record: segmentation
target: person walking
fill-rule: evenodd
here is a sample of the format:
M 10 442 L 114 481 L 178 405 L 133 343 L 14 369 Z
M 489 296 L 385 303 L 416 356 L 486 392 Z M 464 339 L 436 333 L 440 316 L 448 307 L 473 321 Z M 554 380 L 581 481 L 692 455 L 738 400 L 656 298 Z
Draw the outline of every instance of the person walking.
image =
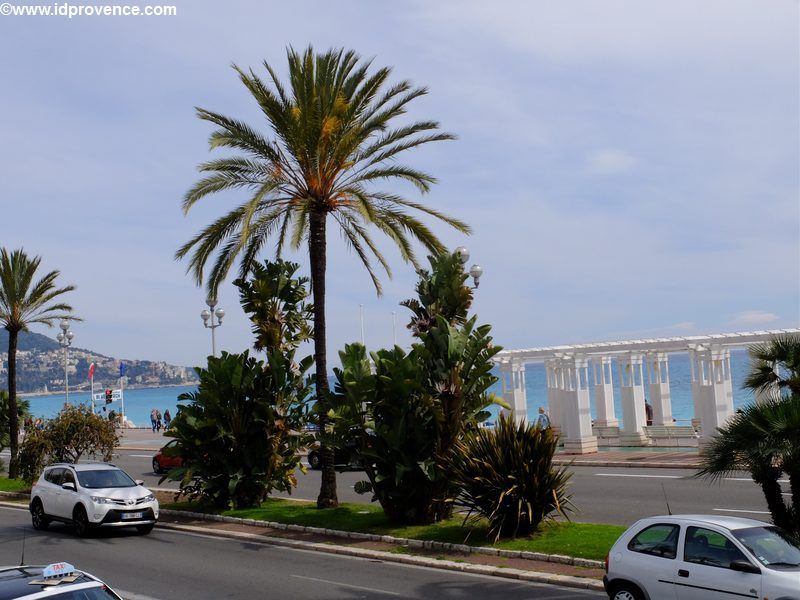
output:
M 646 425 L 650 427 L 653 423 L 653 408 L 651 404 L 645 398 L 645 400 Z
M 160 410 L 156 409 L 156 430 L 160 432 L 162 427 L 162 416 Z
M 165 431 L 170 428 L 171 419 L 171 415 L 169 409 L 165 409 L 163 417 L 164 419 L 164 427 Z
M 543 429 L 547 429 L 551 426 L 549 417 L 546 413 L 544 407 L 540 406 L 538 410 L 539 415 L 538 416 L 536 424 L 538 428 Z
M 150 415 L 152 431 L 155 432 L 156 430 L 156 423 L 157 425 L 156 416 L 157 411 L 154 407 L 151 411 Z

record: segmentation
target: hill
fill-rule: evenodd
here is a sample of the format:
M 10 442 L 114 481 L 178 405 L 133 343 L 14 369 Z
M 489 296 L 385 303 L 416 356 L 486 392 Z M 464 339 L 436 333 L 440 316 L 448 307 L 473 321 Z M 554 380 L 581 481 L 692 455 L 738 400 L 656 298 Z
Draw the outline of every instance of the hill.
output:
M 18 337 L 18 350 L 25 351 L 34 351 L 45 352 L 59 349 L 57 341 L 39 333 L 27 332 L 21 332 Z M 4 329 L 0 327 L 0 353 L 6 353 L 8 348 L 8 341 L 9 333 Z

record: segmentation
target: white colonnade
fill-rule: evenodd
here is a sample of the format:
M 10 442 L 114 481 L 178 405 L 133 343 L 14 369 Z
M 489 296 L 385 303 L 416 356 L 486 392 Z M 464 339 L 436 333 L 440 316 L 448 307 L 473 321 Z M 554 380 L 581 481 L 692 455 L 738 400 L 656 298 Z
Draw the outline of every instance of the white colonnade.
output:
M 694 409 L 692 424 L 700 433 L 700 444 L 706 443 L 733 413 L 733 391 L 729 349 L 766 341 L 778 334 L 800 333 L 800 329 L 783 330 L 612 342 L 503 351 L 497 357 L 502 377 L 504 399 L 511 406 L 516 422 L 526 420 L 528 412 L 525 384 L 525 364 L 532 362 L 544 362 L 547 388 L 547 408 L 552 425 L 559 430 L 566 452 L 581 453 L 596 452 L 598 447 L 597 430 L 618 430 L 618 440 L 621 445 L 638 446 L 650 444 L 649 433 L 656 430 L 678 431 L 672 416 L 668 353 L 685 352 L 689 354 L 692 396 Z M 615 413 L 614 396 L 614 371 L 611 360 L 616 360 L 622 407 L 621 423 Z M 594 394 L 596 418 L 593 429 L 590 408 L 590 384 Z M 649 399 L 652 409 L 652 425 L 648 428 L 645 398 Z

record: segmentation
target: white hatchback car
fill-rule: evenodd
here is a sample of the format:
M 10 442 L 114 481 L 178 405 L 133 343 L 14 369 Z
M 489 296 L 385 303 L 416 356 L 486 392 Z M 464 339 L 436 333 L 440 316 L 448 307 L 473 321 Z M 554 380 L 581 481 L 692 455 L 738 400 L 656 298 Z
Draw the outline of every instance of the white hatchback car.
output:
M 33 527 L 38 530 L 44 530 L 55 520 L 74 524 L 77 534 L 82 537 L 88 535 L 93 528 L 100 526 L 123 527 L 135 527 L 142 534 L 148 534 L 157 522 L 159 514 L 159 506 L 154 494 L 114 465 L 106 463 L 85 463 L 71 464 L 63 463 L 47 466 L 31 490 L 30 509 Z
M 778 600 L 800 600 L 800 543 L 775 526 L 753 519 L 704 515 L 676 515 L 646 518 L 635 523 L 614 544 L 606 558 L 606 574 L 602 580 L 611 600 L 732 600 L 744 598 Z

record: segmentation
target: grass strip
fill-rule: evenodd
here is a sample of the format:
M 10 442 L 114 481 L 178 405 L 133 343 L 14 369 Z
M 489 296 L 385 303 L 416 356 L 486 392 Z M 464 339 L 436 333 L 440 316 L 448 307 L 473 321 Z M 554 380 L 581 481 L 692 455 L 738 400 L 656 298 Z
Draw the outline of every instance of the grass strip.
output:
M 30 492 L 31 486 L 29 483 L 19 479 L 9 479 L 8 477 L 2 476 L 0 479 L 0 491 L 9 492 Z
M 563 522 L 547 522 L 534 536 L 492 543 L 492 538 L 487 536 L 487 525 L 482 521 L 471 527 L 463 525 L 463 517 L 427 525 L 398 526 L 388 523 L 380 506 L 345 503 L 334 509 L 317 509 L 315 504 L 275 498 L 270 498 L 258 508 L 222 510 L 212 508 L 198 503 L 182 502 L 163 505 L 163 508 L 210 513 L 242 518 L 340 530 L 392 536 L 397 537 L 478 546 L 488 546 L 504 549 L 558 554 L 598 560 L 602 560 L 613 543 L 626 528 L 622 526 Z

